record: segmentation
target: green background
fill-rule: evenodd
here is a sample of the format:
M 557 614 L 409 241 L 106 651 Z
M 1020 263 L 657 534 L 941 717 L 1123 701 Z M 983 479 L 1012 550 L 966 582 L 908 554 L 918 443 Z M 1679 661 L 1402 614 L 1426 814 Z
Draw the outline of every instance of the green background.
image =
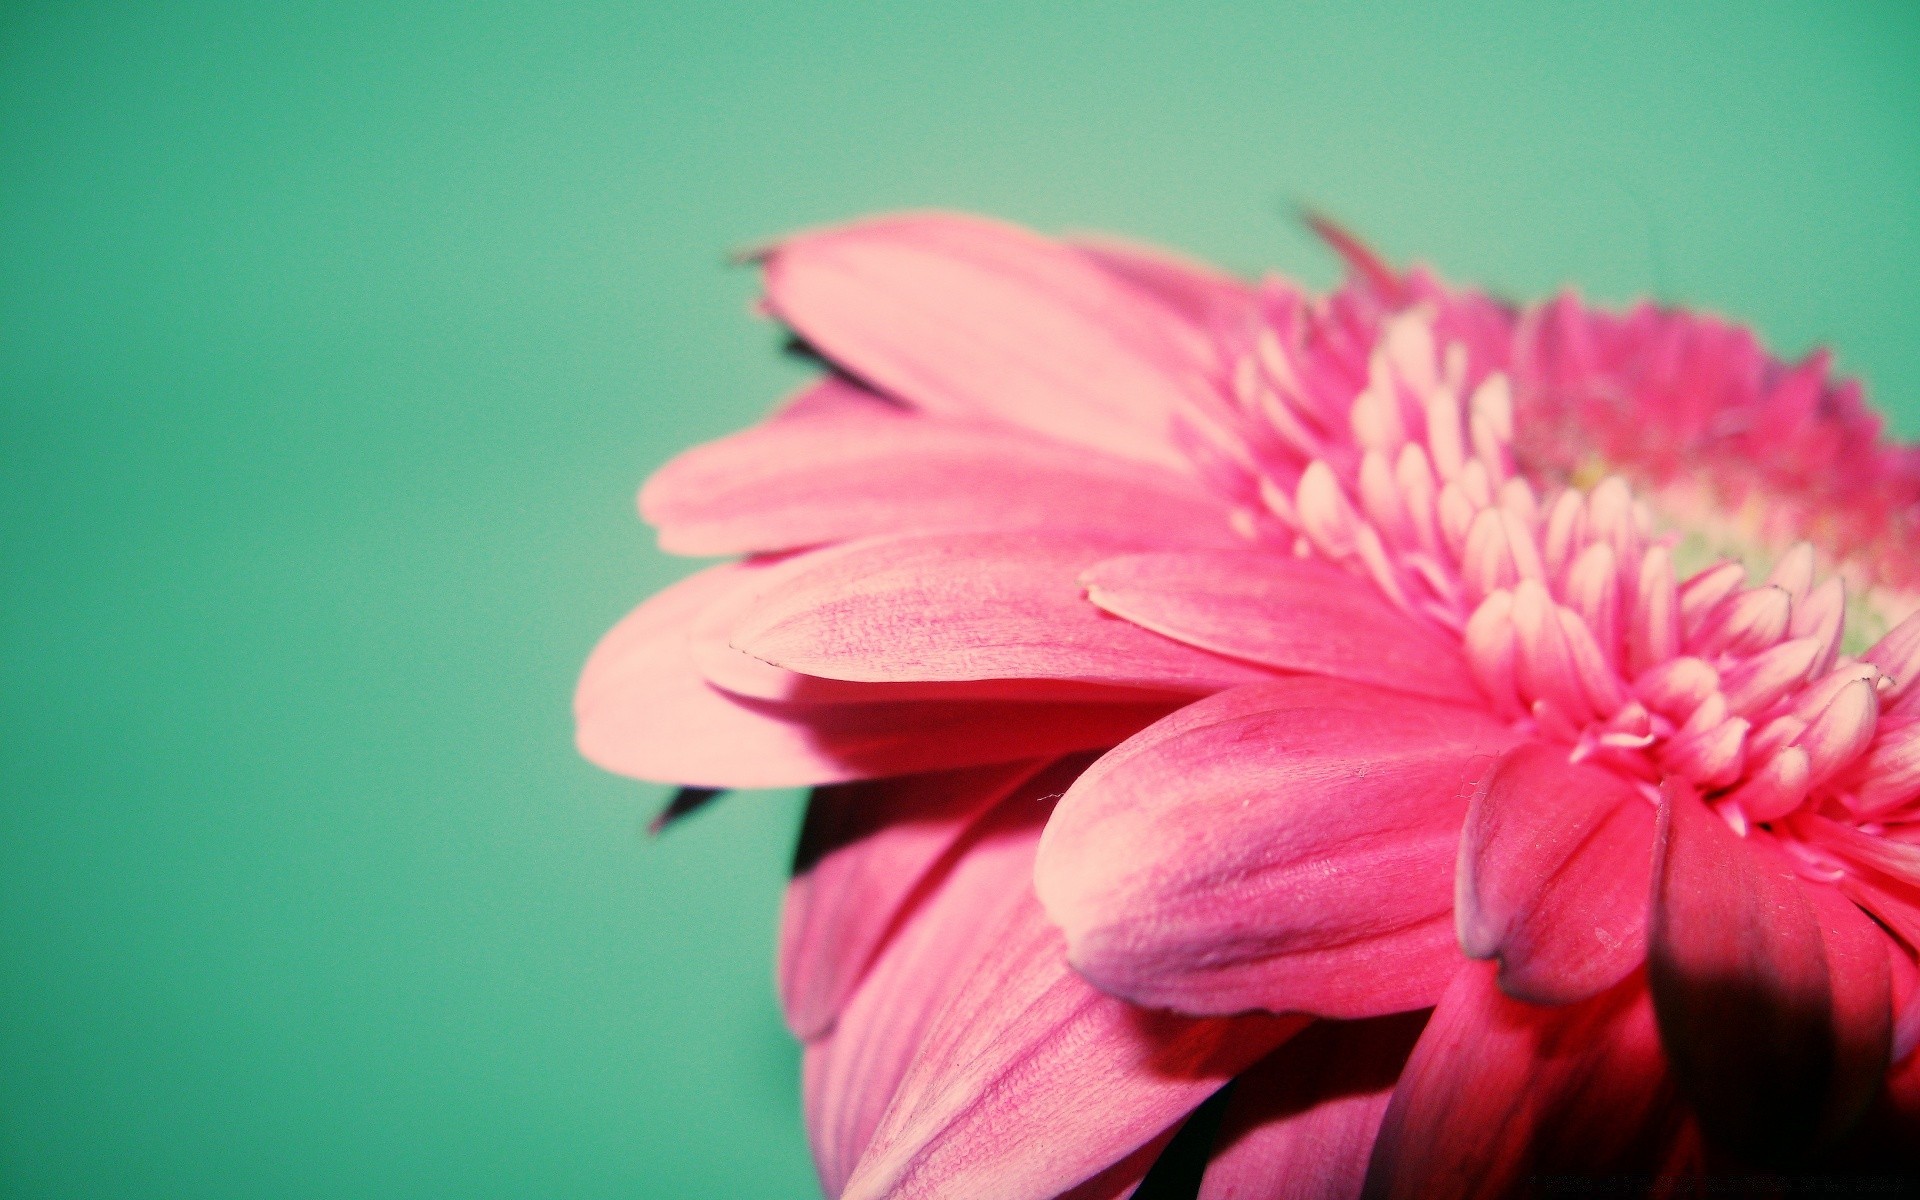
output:
M 1389 7 L 885 5 L 6 5 L 0 20 L 0 411 L 4 411 L 0 720 L 0 1190 L 11 1197 L 802 1196 L 813 1190 L 796 1104 L 796 1062 L 770 998 L 771 934 L 798 802 L 791 794 L 737 796 L 654 843 L 641 830 L 662 792 L 595 772 L 570 750 L 569 690 L 590 644 L 634 601 L 687 569 L 655 552 L 630 507 L 637 482 L 677 448 L 748 422 L 802 373 L 746 310 L 755 282 L 724 254 L 790 228 L 896 206 L 945 205 L 1168 242 L 1242 270 L 1274 265 L 1326 283 L 1333 266 L 1282 214 L 1294 199 L 1324 206 L 1400 257 L 1527 296 L 1573 281 L 1605 299 L 1649 292 L 1745 316 L 1787 352 L 1829 340 L 1912 434 L 1920 423 L 1920 12 L 1914 5 Z

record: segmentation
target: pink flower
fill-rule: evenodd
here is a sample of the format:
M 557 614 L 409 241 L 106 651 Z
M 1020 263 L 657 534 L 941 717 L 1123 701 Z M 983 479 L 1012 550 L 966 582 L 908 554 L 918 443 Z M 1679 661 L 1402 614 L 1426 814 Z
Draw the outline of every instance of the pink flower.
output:
M 1336 232 L 1354 279 L 1324 299 L 1275 279 L 1253 286 L 1131 246 L 1061 244 L 975 218 L 910 214 L 799 236 L 766 253 L 767 307 L 836 369 L 761 426 L 681 456 L 648 482 L 640 503 L 670 551 L 746 558 L 701 572 L 642 605 L 594 651 L 577 700 L 582 751 L 612 770 L 707 788 L 814 785 L 781 935 L 780 996 L 805 1050 L 808 1127 L 826 1191 L 845 1196 L 1122 1197 L 1148 1173 L 1193 1164 L 1201 1196 L 1508 1194 L 1538 1175 L 1903 1167 L 1920 1143 L 1920 661 L 1915 452 L 1885 445 L 1853 385 L 1828 383 L 1822 358 L 1782 367 L 1735 326 L 1645 307 L 1617 317 L 1566 299 L 1523 311 L 1385 266 Z M 1732 549 L 1763 565 L 1761 580 L 1715 554 Z

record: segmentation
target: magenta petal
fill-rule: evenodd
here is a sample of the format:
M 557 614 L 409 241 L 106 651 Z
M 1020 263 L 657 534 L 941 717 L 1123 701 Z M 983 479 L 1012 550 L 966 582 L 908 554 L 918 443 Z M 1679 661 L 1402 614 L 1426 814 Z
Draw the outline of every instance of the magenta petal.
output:
M 1323 675 L 1461 703 L 1479 703 L 1481 698 L 1455 637 L 1446 636 L 1426 618 L 1403 612 L 1384 599 L 1374 584 L 1323 563 L 1277 554 L 1245 550 L 1154 553 L 1105 559 L 1082 575 L 1090 599 L 1102 608 L 1146 628 L 1197 647 L 1293 671 Z
M 641 512 L 659 529 L 662 548 L 677 554 L 718 555 L 780 550 L 881 534 L 1043 528 L 1066 534 L 1089 534 L 1160 546 L 1236 544 L 1224 506 L 1183 476 L 1138 462 L 1125 462 L 999 427 L 937 420 L 901 413 L 869 412 L 792 418 L 771 422 L 683 453 L 654 474 L 640 494 Z
M 1664 786 L 1656 846 L 1648 972 L 1665 1048 L 1708 1136 L 1756 1162 L 1789 1161 L 1805 1153 L 1827 1107 L 1834 1065 L 1834 1001 L 1819 919 L 1793 869 L 1760 832 L 1742 840 L 1685 785 L 1671 780 Z
M 1404 1197 L 1422 1200 L 1523 1195 L 1533 1174 L 1645 1173 L 1662 1159 L 1678 1131 L 1647 991 L 1637 976 L 1583 1003 L 1538 1007 L 1513 1000 L 1499 990 L 1491 963 L 1463 967 L 1436 1008 L 1400 1078 L 1374 1146 L 1364 1195 L 1377 1200 Z
M 1081 540 L 1030 534 L 955 534 L 896 538 L 858 543 L 810 556 L 814 565 L 789 575 L 779 589 L 769 591 L 732 631 L 735 648 L 787 670 L 835 679 L 878 682 L 1040 678 L 1188 692 L 1206 692 L 1273 675 L 1269 670 L 1188 647 L 1107 615 L 1087 602 L 1076 579 L 1081 571 L 1112 549 Z
M 1100 993 L 1067 967 L 1059 935 L 1027 892 L 997 926 L 993 950 L 962 974 L 962 986 L 935 1018 L 845 1193 L 848 1198 L 994 1197 L 1009 1200 L 1044 1200 L 1098 1174 L 1157 1137 L 1233 1076 L 1301 1027 L 1305 1019 L 1263 1016 L 1199 1019 L 1142 1010 Z
M 722 603 L 752 568 L 730 565 L 706 570 L 659 593 L 626 617 L 600 641 L 585 667 L 575 697 L 577 741 L 583 756 L 609 770 L 646 779 L 714 787 L 802 786 L 1057 755 L 1115 744 L 1168 711 L 1166 703 L 1057 704 L 1037 702 L 922 700 L 905 707 L 880 688 L 871 702 L 816 706 L 791 706 L 734 697 L 708 684 L 690 657 L 688 632 L 708 605 Z
M 1190 705 L 1104 756 L 1067 792 L 1042 840 L 1035 883 L 1049 914 L 1065 931 L 1073 964 L 1100 987 L 1140 1003 L 1198 1013 L 1225 1013 L 1257 1008 L 1343 1017 L 1375 1016 L 1432 1004 L 1460 962 L 1452 930 L 1453 870 L 1470 781 L 1517 740 L 1505 726 L 1479 711 L 1330 680 L 1300 677 L 1242 687 Z
M 1643 961 L 1655 812 L 1638 791 L 1608 771 L 1568 763 L 1566 748 L 1531 743 L 1511 752 L 1476 793 L 1469 808 L 1461 843 L 1456 898 L 1456 921 L 1462 948 L 1470 957 L 1500 959 L 1500 986 L 1509 996 L 1538 1003 L 1558 1004 L 1586 998 L 1615 984 Z
M 1186 375 L 1204 358 L 1205 344 L 1188 325 L 1072 250 L 1015 227 L 970 217 L 916 214 L 881 218 L 790 238 L 771 251 L 765 262 L 767 296 L 772 310 L 832 361 L 885 392 L 934 414 L 1002 420 L 1066 442 L 1184 470 L 1187 465 L 1167 435 L 1170 415 L 1186 403 Z
M 1344 1200 L 1359 1194 L 1380 1123 L 1403 1066 L 1425 1022 L 1424 1012 L 1353 1022 L 1320 1021 L 1287 1042 L 1236 1080 L 1197 1200 Z
M 791 1030 L 804 1041 L 824 1034 L 902 914 L 904 904 L 973 822 L 1037 772 L 1043 764 L 1017 763 L 850 783 L 816 789 L 808 805 L 782 914 L 778 970 L 779 995 Z M 1071 783 L 1075 770 L 1036 795 L 1048 795 Z

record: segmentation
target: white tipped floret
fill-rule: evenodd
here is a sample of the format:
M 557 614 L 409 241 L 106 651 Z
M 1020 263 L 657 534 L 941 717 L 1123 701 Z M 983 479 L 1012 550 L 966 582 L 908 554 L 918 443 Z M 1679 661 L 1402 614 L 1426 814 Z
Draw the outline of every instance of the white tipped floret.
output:
M 1670 553 L 1663 545 L 1648 550 L 1643 556 L 1638 573 L 1632 619 L 1628 629 L 1628 669 L 1636 674 L 1675 656 L 1680 650 L 1680 629 L 1677 596 Z
M 1772 585 L 1764 585 L 1737 594 L 1722 602 L 1709 617 L 1692 649 L 1697 653 L 1709 657 L 1722 654 L 1751 654 L 1778 641 L 1788 630 L 1791 613 L 1791 599 L 1785 590 Z
M 1890 703 L 1904 695 L 1912 683 L 1915 675 L 1920 673 L 1920 611 L 1906 617 L 1862 656 L 1892 679 L 1883 697 Z
M 1818 638 L 1806 637 L 1783 642 L 1748 659 L 1729 670 L 1723 679 L 1722 688 L 1731 710 L 1737 714 L 1750 716 L 1763 712 L 1803 683 L 1824 648 Z
M 1866 749 L 1873 739 L 1879 706 L 1874 687 L 1862 679 L 1845 686 L 1830 704 L 1809 725 L 1796 744 L 1805 750 L 1809 758 L 1812 786 L 1822 784 Z
M 1695 574 L 1679 590 L 1683 635 L 1690 640 L 1696 637 L 1706 621 L 1723 601 L 1741 587 L 1746 577 L 1745 569 L 1739 562 L 1728 560 Z
M 1343 559 L 1352 553 L 1354 532 L 1358 519 L 1331 469 L 1324 461 L 1315 459 L 1303 473 L 1296 493 L 1295 502 L 1301 528 L 1314 545 L 1330 558 Z
M 1510 591 L 1501 590 L 1489 594 L 1479 605 L 1468 620 L 1463 633 L 1464 648 L 1469 665 L 1476 680 L 1502 716 L 1513 716 L 1525 711 L 1517 693 L 1515 675 L 1515 640 L 1512 617 L 1513 597 Z
M 1797 606 L 1806 599 L 1813 586 L 1815 563 L 1814 549 L 1809 542 L 1801 541 L 1792 546 L 1777 562 L 1767 577 L 1767 582 L 1786 590 Z
M 1511 387 L 1507 377 L 1503 372 L 1495 372 L 1488 375 L 1474 391 L 1469 403 L 1470 412 L 1484 419 L 1493 433 L 1503 443 L 1510 443 L 1514 436 L 1514 411 Z

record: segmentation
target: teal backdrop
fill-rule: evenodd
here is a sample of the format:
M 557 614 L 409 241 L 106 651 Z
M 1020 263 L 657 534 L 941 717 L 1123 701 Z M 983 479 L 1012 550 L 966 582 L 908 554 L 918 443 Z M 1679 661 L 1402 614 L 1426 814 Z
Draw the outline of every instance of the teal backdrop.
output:
M 771 999 L 772 933 L 799 797 L 742 793 L 653 842 L 642 831 L 663 790 L 597 773 L 571 750 L 570 688 L 594 639 L 638 599 L 689 569 L 657 553 L 631 508 L 639 480 L 677 449 L 749 422 L 803 374 L 747 309 L 756 285 L 726 254 L 791 228 L 899 206 L 945 205 L 1165 242 L 1248 272 L 1271 265 L 1326 284 L 1334 266 L 1286 214 L 1301 199 L 1337 214 L 1399 260 L 1421 256 L 1455 277 L 1531 297 L 1571 281 L 1610 301 L 1649 293 L 1746 317 L 1789 354 L 1827 341 L 1912 436 L 1920 428 L 1920 8 L 1912 4 L 1217 5 L 638 3 L 608 4 L 7 4 L 0 12 L 0 632 L 0 1192 L 10 1197 L 805 1196 L 814 1191 L 797 1105 L 797 1063 Z

